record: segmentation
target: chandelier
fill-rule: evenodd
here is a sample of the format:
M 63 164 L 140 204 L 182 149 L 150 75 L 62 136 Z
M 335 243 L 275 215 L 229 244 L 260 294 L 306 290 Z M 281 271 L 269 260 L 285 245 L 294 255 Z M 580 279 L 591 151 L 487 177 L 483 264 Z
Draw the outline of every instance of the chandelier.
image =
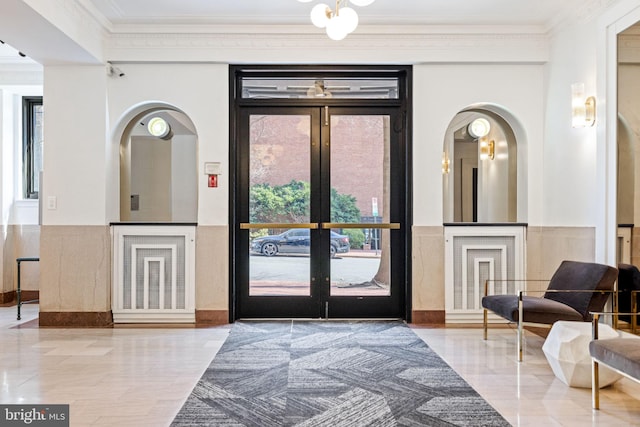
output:
M 333 10 L 327 5 L 323 3 L 318 4 L 312 8 L 310 15 L 312 23 L 317 27 L 326 29 L 327 36 L 333 40 L 341 40 L 356 29 L 358 24 L 358 16 L 355 10 L 348 6 L 348 0 L 336 0 L 334 9 Z M 368 6 L 376 0 L 351 0 L 350 2 L 357 6 Z M 313 0 L 298 0 L 298 2 L 307 3 Z

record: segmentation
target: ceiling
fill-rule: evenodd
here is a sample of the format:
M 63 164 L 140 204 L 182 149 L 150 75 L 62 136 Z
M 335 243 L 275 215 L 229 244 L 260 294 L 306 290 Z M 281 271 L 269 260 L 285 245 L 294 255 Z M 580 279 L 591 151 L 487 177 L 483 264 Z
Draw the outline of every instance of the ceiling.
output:
M 30 58 L 21 56 L 18 50 L 3 42 L 0 45 L 0 64 L 11 64 L 15 65 L 17 64 L 21 64 L 34 63 Z
M 113 35 L 157 34 L 232 33 L 238 27 L 245 33 L 266 34 L 272 29 L 284 34 L 324 34 L 324 30 L 313 27 L 308 16 L 312 8 L 323 1 L 331 7 L 335 7 L 335 0 L 310 0 L 304 3 L 297 0 L 70 0 L 63 2 L 70 9 L 81 8 L 95 18 L 96 28 L 102 27 L 102 37 Z M 364 7 L 352 6 L 358 12 L 360 24 L 354 34 L 400 34 L 410 31 L 437 34 L 444 31 L 465 32 L 470 25 L 495 33 L 521 32 L 543 34 L 572 19 L 584 18 L 602 1 L 610 3 L 617 0 L 500 0 L 376 0 L 372 5 Z M 67 28 L 57 28 L 55 23 L 47 22 L 46 16 L 38 13 L 40 8 L 46 12 L 50 3 L 37 3 L 38 8 L 32 9 L 30 0 L 2 0 L 6 14 L 0 14 L 0 38 L 9 43 L 0 45 L 0 65 L 14 66 L 63 63 L 67 61 L 94 63 L 103 60 L 78 47 L 83 44 L 72 38 L 84 33 L 67 32 Z M 14 46 L 26 53 L 28 58 L 21 58 L 8 44 L 15 42 Z M 92 41 L 94 47 L 105 43 L 104 39 Z M 44 37 L 49 43 L 41 43 Z
M 310 24 L 309 13 L 313 6 L 322 2 L 334 7 L 333 0 L 312 0 L 306 4 L 295 0 L 90 0 L 81 0 L 84 4 L 94 8 L 112 25 L 151 24 L 266 24 L 273 25 Z M 372 5 L 365 7 L 351 6 L 358 11 L 361 25 L 529 25 L 550 27 L 566 13 L 576 9 L 572 8 L 585 2 L 580 0 L 479 0 L 376 0 Z

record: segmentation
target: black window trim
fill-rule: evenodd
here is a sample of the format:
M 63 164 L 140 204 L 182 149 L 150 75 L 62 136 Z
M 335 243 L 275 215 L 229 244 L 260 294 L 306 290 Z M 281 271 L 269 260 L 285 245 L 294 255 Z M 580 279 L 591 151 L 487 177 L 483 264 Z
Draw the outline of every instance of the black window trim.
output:
M 23 194 L 24 199 L 37 200 L 39 197 L 38 191 L 34 190 L 35 177 L 33 151 L 34 137 L 33 139 L 34 129 L 34 111 L 35 107 L 43 104 L 43 96 L 22 96 L 23 116 L 23 148 L 22 152 L 23 164 L 22 170 L 23 180 Z

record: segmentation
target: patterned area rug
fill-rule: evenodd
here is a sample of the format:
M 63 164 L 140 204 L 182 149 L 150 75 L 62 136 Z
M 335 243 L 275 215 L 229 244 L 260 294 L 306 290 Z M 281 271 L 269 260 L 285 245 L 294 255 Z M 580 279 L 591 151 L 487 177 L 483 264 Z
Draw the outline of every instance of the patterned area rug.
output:
M 510 426 L 506 421 L 408 327 L 401 321 L 264 321 L 260 322 L 238 322 L 233 325 L 228 338 L 174 420 L 172 426 L 329 426 L 333 427 L 386 426 Z

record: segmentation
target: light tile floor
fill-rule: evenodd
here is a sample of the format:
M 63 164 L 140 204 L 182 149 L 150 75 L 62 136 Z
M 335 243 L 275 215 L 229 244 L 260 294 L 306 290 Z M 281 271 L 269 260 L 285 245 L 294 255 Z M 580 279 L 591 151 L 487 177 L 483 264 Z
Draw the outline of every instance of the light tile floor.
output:
M 520 363 L 516 360 L 516 330 L 511 328 L 494 328 L 489 330 L 487 341 L 482 340 L 482 328 L 428 328 L 414 327 L 414 332 L 419 336 L 514 426 L 640 426 L 640 384 L 625 378 L 620 380 L 610 387 L 601 389 L 600 396 L 600 410 L 593 410 L 591 406 L 591 389 L 569 387 L 555 377 L 542 351 L 544 338 L 527 331 L 524 360 Z
M 78 329 L 37 328 L 37 305 L 23 305 L 22 320 L 16 321 L 16 307 L 0 307 L 0 403 L 49 404 L 70 404 L 71 426 L 168 426 L 226 338 L 230 326 L 206 328 L 151 328 Z M 483 341 L 481 329 L 474 328 L 430 328 L 415 326 L 414 331 L 423 339 L 511 423 L 518 426 L 640 426 L 640 385 L 625 378 L 601 392 L 601 411 L 591 410 L 590 390 L 570 388 L 555 378 L 541 350 L 543 339 L 533 334 L 528 334 L 525 361 L 519 364 L 515 359 L 515 330 L 503 328 L 490 330 L 489 341 Z

